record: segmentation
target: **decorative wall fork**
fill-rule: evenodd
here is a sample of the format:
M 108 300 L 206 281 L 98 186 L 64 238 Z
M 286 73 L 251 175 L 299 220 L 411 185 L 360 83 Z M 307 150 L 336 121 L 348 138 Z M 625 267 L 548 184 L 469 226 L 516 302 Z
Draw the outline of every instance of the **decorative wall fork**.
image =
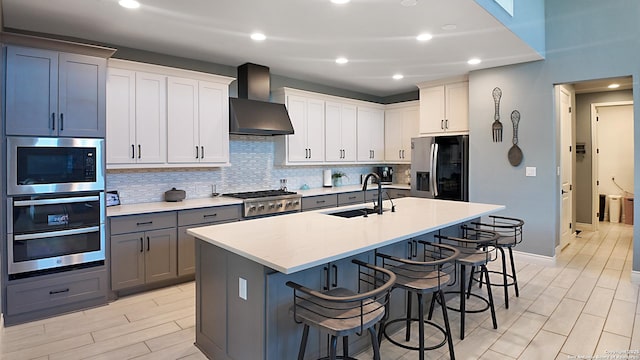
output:
M 494 101 L 495 106 L 495 110 L 494 121 L 492 124 L 492 128 L 493 142 L 502 142 L 502 138 L 503 126 L 500 120 L 499 108 L 500 100 L 502 95 L 502 91 L 499 87 L 494 88 L 492 93 Z

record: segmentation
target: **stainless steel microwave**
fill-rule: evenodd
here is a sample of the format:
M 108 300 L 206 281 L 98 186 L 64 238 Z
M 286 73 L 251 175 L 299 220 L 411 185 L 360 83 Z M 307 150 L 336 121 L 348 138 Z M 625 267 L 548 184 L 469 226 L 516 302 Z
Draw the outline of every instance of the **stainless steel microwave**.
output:
M 105 186 L 104 173 L 104 139 L 31 137 L 7 137 L 7 195 L 37 194 L 84 191 L 103 191 Z

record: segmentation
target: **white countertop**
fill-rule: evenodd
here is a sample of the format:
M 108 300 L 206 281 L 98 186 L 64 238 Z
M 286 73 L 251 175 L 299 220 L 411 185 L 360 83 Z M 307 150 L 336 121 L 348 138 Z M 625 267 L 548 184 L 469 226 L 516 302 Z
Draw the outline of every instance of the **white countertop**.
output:
M 238 204 L 242 204 L 242 200 L 222 196 L 214 197 L 194 199 L 188 199 L 177 202 L 155 202 L 112 206 L 107 208 L 107 217 L 111 217 L 159 212 L 191 209 L 218 206 Z M 324 188 L 317 188 L 306 190 L 290 190 L 295 191 L 303 196 L 312 196 L 343 193 L 346 192 L 361 191 L 363 185 L 349 185 L 345 186 Z M 390 188 L 410 190 L 410 186 L 403 184 L 382 185 L 385 188 Z M 373 184 L 368 186 L 371 189 L 377 189 L 377 185 Z
M 407 197 L 394 200 L 396 212 L 387 211 L 381 216 L 373 213 L 367 217 L 344 218 L 326 214 L 347 209 L 364 207 L 362 204 L 258 219 L 189 229 L 188 233 L 211 244 L 215 245 L 280 272 L 290 274 L 332 261 L 334 261 L 457 224 L 504 209 L 502 205 L 472 203 Z M 390 209 L 391 204 L 388 200 L 383 202 L 385 209 Z

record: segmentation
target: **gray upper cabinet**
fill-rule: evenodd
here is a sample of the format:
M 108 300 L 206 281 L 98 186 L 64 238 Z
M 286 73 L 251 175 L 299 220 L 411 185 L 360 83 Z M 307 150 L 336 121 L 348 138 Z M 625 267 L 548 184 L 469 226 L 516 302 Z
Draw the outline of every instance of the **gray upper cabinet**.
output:
M 8 46 L 6 55 L 6 135 L 81 137 L 105 137 L 106 72 L 106 59 L 97 57 L 15 46 Z

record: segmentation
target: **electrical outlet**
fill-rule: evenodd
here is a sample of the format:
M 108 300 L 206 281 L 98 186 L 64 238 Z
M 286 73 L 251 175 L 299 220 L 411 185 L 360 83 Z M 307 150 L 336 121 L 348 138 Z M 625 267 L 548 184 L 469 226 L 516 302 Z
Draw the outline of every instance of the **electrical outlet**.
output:
M 535 177 L 536 175 L 536 167 L 526 167 L 526 176 L 529 177 Z
M 247 280 L 243 278 L 240 277 L 239 280 L 239 297 L 244 300 L 247 300 Z

